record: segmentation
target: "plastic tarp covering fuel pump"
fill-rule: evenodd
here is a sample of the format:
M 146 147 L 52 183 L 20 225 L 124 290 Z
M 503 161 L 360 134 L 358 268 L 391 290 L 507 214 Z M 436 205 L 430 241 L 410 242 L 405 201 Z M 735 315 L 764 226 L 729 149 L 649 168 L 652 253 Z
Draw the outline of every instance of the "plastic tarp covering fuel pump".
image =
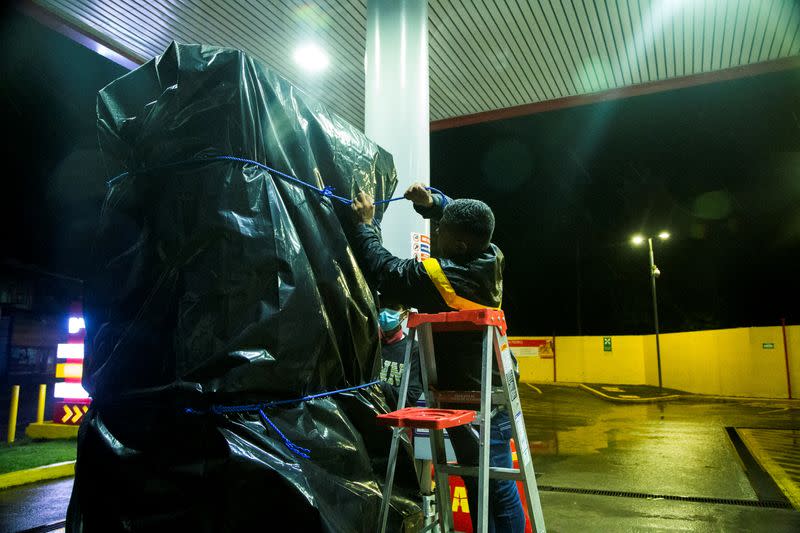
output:
M 389 410 L 379 385 L 264 410 L 272 426 L 257 412 L 217 413 L 211 406 L 250 404 L 291 399 L 368 383 L 376 376 L 380 350 L 373 294 L 357 266 L 346 237 L 352 218 L 348 207 L 251 164 L 229 161 L 201 161 L 205 156 L 228 155 L 255 160 L 350 198 L 363 189 L 379 199 L 391 197 L 397 182 L 392 157 L 350 125 L 242 51 L 205 46 L 172 44 L 163 54 L 101 90 L 97 106 L 99 141 L 110 174 L 130 173 L 112 183 L 106 197 L 93 253 L 97 274 L 86 284 L 87 344 L 84 385 L 93 397 L 92 407 L 80 430 L 74 491 L 68 514 L 68 531 L 292 531 L 375 532 L 391 434 L 376 424 L 374 415 Z M 410 455 L 406 453 L 396 483 L 407 488 L 393 496 L 390 531 L 416 530 L 421 522 Z M 286 441 L 308 450 L 309 459 L 292 452 Z

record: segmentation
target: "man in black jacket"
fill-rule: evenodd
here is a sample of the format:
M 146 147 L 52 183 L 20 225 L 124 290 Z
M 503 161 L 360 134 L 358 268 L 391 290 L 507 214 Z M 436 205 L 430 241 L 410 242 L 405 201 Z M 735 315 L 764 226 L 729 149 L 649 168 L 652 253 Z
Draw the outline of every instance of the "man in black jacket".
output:
M 421 184 L 414 184 L 405 192 L 405 198 L 413 202 L 416 211 L 425 217 L 438 221 L 434 243 L 438 248 L 438 257 L 419 262 L 413 259 L 399 259 L 382 246 L 379 229 L 372 224 L 375 210 L 372 198 L 361 192 L 351 205 L 359 222 L 351 243 L 361 268 L 384 297 L 430 313 L 486 308 L 501 308 L 504 255 L 491 241 L 494 228 L 494 216 L 490 208 L 481 201 L 469 199 L 452 200 L 440 194 L 433 194 Z M 481 338 L 479 332 L 437 335 L 435 346 L 439 389 L 474 389 L 480 386 Z M 489 488 L 489 532 L 523 532 L 525 520 L 516 485 L 513 481 L 491 480 Z M 490 462 L 491 466 L 510 468 L 512 464 L 510 448 L 511 427 L 508 414 L 503 409 L 492 417 Z M 477 435 L 469 425 L 448 430 L 459 464 L 477 464 L 479 450 Z M 477 478 L 467 477 L 465 482 L 474 530 L 477 518 Z

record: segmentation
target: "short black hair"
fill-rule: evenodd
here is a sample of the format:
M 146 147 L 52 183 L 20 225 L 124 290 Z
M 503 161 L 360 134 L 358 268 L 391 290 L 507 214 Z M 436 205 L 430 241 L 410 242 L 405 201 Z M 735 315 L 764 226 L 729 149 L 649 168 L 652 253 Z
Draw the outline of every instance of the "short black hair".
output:
M 482 201 L 474 199 L 458 199 L 448 202 L 444 209 L 440 224 L 457 231 L 468 238 L 469 252 L 480 252 L 487 248 L 491 241 L 495 225 L 495 217 L 490 207 Z

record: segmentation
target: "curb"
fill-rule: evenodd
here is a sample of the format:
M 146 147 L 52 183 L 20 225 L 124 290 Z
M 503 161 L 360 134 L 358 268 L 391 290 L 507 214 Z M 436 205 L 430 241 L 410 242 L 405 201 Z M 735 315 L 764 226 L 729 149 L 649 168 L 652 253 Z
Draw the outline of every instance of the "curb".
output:
M 768 402 L 784 405 L 791 409 L 800 409 L 800 398 L 784 398 L 741 396 L 735 396 L 715 395 L 686 392 L 659 397 L 635 398 L 620 398 L 606 394 L 583 383 L 573 382 L 526 381 L 519 381 L 531 387 L 534 385 L 575 388 L 581 388 L 601 398 L 622 403 L 643 403 L 678 399 L 705 402 L 734 403 L 747 402 Z
M 619 403 L 651 403 L 663 401 L 668 401 L 681 399 L 687 397 L 687 395 L 675 394 L 655 397 L 637 398 L 622 398 L 609 395 L 604 393 L 585 384 L 579 384 L 580 388 L 606 400 L 607 400 Z
M 800 510 L 800 485 L 792 479 L 792 475 L 785 470 L 785 466 L 780 464 L 782 458 L 782 453 L 776 456 L 775 452 L 764 448 L 752 434 L 750 428 L 735 428 L 735 430 L 744 444 L 758 464 L 772 479 L 796 510 Z
M 701 394 L 689 394 L 685 397 L 694 400 L 699 400 L 724 403 L 764 401 L 773 403 L 778 402 L 782 402 L 792 408 L 800 408 L 800 399 L 792 398 L 793 399 L 783 398 L 759 397 L 739 396 L 705 395 Z
M 0 490 L 12 487 L 44 480 L 48 480 L 74 476 L 75 472 L 75 460 L 38 467 L 1 474 L 0 475 Z

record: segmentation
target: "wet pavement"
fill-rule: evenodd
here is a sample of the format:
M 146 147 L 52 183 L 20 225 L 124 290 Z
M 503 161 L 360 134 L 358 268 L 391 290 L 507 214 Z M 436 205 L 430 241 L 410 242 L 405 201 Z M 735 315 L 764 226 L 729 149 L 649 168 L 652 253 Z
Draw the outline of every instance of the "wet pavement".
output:
M 733 531 L 800 532 L 800 512 L 765 501 L 766 509 L 741 503 L 759 504 L 759 497 L 746 472 L 754 463 L 741 460 L 726 428 L 800 429 L 800 405 L 796 402 L 757 400 L 728 402 L 704 401 L 692 398 L 652 404 L 624 404 L 607 401 L 576 387 L 537 385 L 536 389 L 522 385 L 520 390 L 539 485 L 549 488 L 540 493 L 548 531 L 555 533 L 670 531 L 723 532 Z M 64 519 L 73 480 L 67 479 L 0 491 L 0 533 L 14 532 Z M 706 498 L 710 501 L 676 501 L 656 496 Z M 617 491 L 616 495 L 586 494 L 603 491 Z M 558 489 L 577 489 L 582 493 L 564 493 Z M 643 498 L 641 493 L 652 494 L 652 498 Z M 777 503 L 788 506 L 787 500 Z
M 644 404 L 621 404 L 603 400 L 579 388 L 537 385 L 539 392 L 530 387 L 520 386 L 529 440 L 532 444 L 538 484 L 552 487 L 700 498 L 759 501 L 726 428 L 731 427 L 788 429 L 800 428 L 800 404 L 766 400 L 726 402 L 704 402 L 695 398 Z M 706 503 L 585 494 L 568 494 L 545 491 L 540 494 L 549 532 L 611 531 L 800 531 L 800 513 L 790 509 L 758 508 L 719 502 Z
M 73 477 L 59 480 L 41 482 L 8 489 L 0 491 L 0 533 L 14 533 L 37 527 L 64 521 L 73 483 Z

